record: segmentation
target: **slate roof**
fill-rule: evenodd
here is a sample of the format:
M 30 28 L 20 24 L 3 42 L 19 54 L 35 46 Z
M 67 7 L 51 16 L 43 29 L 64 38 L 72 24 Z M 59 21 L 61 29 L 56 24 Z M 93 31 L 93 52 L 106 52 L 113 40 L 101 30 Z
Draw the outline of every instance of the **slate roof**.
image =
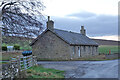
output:
M 55 29 L 54 28 L 54 32 L 58 35 L 63 39 L 69 43 L 69 44 L 76 45 L 98 45 L 98 43 L 97 43 L 86 36 L 80 33 L 76 33 L 68 31 L 61 30 Z
M 55 28 L 52 32 L 62 39 L 66 42 L 71 45 L 91 45 L 98 46 L 98 43 L 97 43 L 93 40 L 84 35 L 80 33 L 78 33 L 67 31 L 56 29 Z M 36 42 L 37 38 L 30 44 L 31 45 L 32 45 Z M 47 31 L 47 30 L 46 29 L 46 31 Z M 51 30 L 50 29 L 50 31 L 51 31 Z M 42 35 L 42 34 L 41 33 L 41 35 Z M 39 36 L 38 37 L 39 39 Z

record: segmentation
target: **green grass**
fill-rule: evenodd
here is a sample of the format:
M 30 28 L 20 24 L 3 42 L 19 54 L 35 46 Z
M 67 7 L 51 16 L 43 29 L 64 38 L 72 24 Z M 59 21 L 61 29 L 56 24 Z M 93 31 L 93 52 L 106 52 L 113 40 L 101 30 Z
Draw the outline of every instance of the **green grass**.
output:
M 20 43 L 16 43 L 20 45 L 20 50 L 32 50 L 32 49 L 28 42 L 26 41 Z M 10 46 L 14 46 L 16 44 L 11 43 L 7 44 L 6 43 L 2 43 L 2 45 Z
M 10 60 L 13 56 L 14 57 L 21 55 L 21 52 L 13 52 L 15 53 L 11 52 L 6 52 L 8 53 L 2 53 L 2 55 L 0 55 L 0 60 L 5 60 L 3 61 L 8 60 L 6 61 Z M 2 56 L 2 57 L 1 58 L 1 56 Z
M 3 35 L 2 40 L 3 38 L 2 43 L 3 41 L 2 45 L 13 46 L 15 45 L 13 44 L 19 44 L 20 45 L 20 49 L 28 50 L 32 50 L 31 46 L 29 45 L 32 41 L 33 40 L 24 38 L 14 37 L 8 37 L 4 36 Z
M 0 62 L 0 66 L 2 64 L 7 64 L 9 62 Z
M 99 53 L 109 54 L 109 50 L 111 50 L 111 54 L 114 53 L 118 53 L 118 46 L 113 46 L 103 45 L 98 47 L 100 48 L 98 49 Z
M 27 70 L 27 74 L 28 78 L 64 78 L 64 74 L 63 76 L 64 72 L 64 71 L 57 70 L 53 69 L 44 68 L 41 66 L 36 66 L 32 67 Z

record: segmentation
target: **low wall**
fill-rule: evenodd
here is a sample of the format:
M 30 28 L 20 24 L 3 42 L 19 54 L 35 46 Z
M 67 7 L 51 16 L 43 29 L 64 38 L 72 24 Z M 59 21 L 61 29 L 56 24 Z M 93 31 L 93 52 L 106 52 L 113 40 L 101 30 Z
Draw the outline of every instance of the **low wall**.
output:
M 23 75 L 22 71 L 23 72 L 27 69 L 33 66 L 37 65 L 37 60 L 36 56 L 30 56 L 30 58 L 26 57 L 23 57 L 18 56 L 17 58 L 13 58 L 16 60 L 10 60 L 8 64 L 3 64 L 2 67 L 2 77 L 3 79 L 8 78 L 14 79 L 15 77 L 20 78 L 24 77 L 23 76 L 22 73 Z M 24 75 L 25 77 L 25 72 Z M 21 59 L 22 58 L 22 61 Z M 24 63 L 21 63 L 22 62 Z
M 113 59 L 118 58 L 118 54 L 107 54 L 105 55 L 106 59 Z

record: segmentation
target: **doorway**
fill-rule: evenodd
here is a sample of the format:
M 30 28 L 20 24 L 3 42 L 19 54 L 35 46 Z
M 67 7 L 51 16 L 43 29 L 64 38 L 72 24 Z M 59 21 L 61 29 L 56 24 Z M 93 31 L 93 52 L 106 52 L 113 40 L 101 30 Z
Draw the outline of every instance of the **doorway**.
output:
M 81 57 L 81 50 L 79 46 L 78 49 L 78 56 Z

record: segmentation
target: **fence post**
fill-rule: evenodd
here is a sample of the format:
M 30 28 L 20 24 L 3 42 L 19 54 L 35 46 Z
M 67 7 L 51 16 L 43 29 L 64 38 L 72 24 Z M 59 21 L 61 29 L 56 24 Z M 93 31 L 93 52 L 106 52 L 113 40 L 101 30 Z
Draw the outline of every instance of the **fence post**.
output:
M 26 61 L 27 57 L 25 57 L 27 56 L 23 57 L 23 63 L 24 61 L 23 65 L 24 63 L 24 69 L 26 70 L 21 71 L 24 73 L 23 78 L 26 78 L 27 71 L 26 73 L 27 67 L 27 59 Z
M 12 78 L 12 57 L 10 61 L 10 66 L 7 68 L 10 68 L 10 78 Z
M 17 56 L 17 59 L 18 71 L 17 77 L 20 78 L 21 78 L 21 70 L 20 59 L 21 59 L 20 56 Z
M 109 50 L 109 54 L 111 54 L 111 50 Z
M 32 56 L 32 64 L 33 62 L 32 66 L 37 65 L 37 57 L 36 56 Z
M 31 56 L 32 58 L 31 62 L 32 60 L 32 64 L 30 65 L 34 66 L 34 58 L 35 57 Z

